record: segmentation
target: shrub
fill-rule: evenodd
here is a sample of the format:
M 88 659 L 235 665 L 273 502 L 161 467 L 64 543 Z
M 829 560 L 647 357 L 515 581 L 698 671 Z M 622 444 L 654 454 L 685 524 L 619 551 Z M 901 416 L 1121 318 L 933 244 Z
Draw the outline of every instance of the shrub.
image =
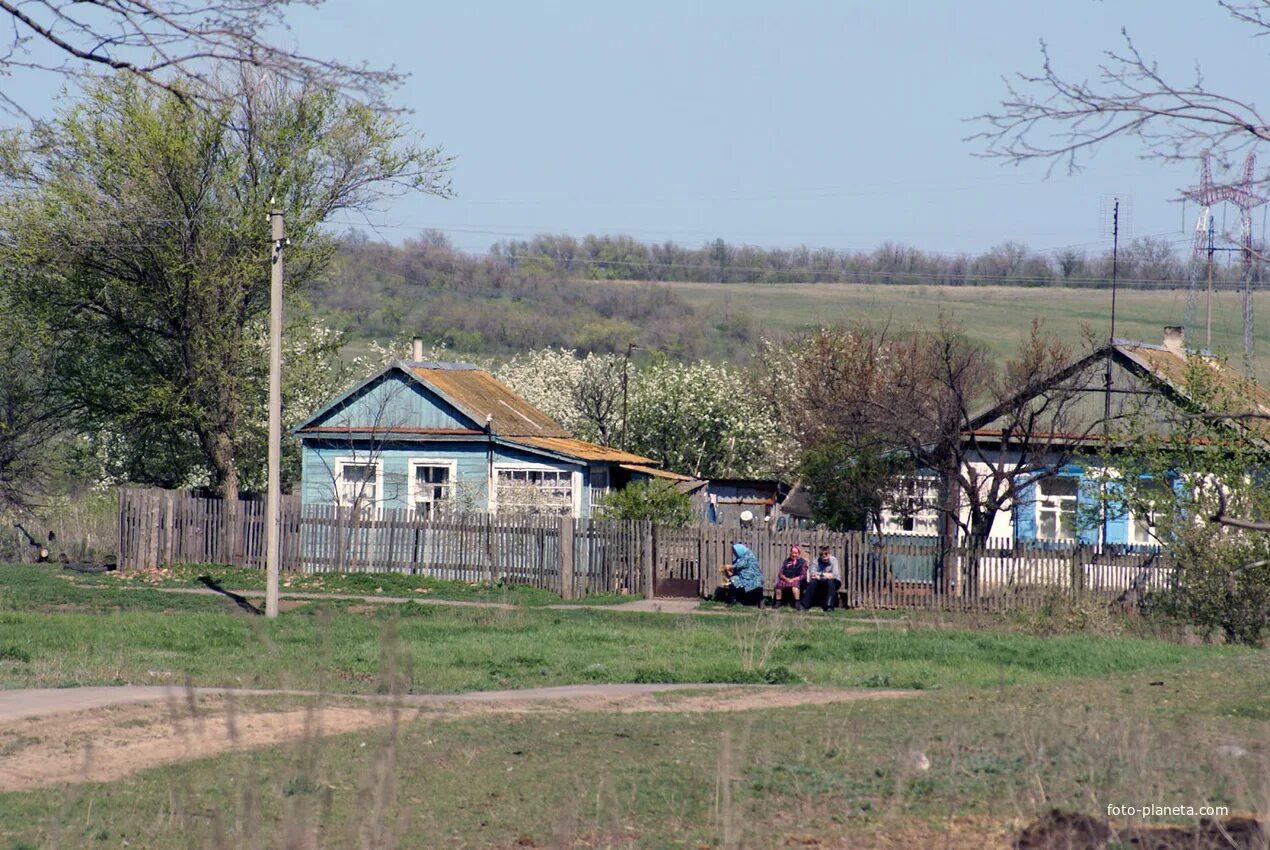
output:
M 690 497 L 677 489 L 672 482 L 661 479 L 652 479 L 631 484 L 606 496 L 600 504 L 602 518 L 634 520 L 649 520 L 660 525 L 682 527 L 690 523 L 693 517 Z
M 1166 616 L 1181 618 L 1198 626 L 1211 635 L 1220 631 L 1227 641 L 1259 646 L 1270 631 L 1270 534 L 1237 532 L 1210 525 L 1197 525 L 1180 533 L 1169 548 L 1181 567 L 1176 587 L 1167 592 L 1156 594 L 1151 601 L 1152 609 Z

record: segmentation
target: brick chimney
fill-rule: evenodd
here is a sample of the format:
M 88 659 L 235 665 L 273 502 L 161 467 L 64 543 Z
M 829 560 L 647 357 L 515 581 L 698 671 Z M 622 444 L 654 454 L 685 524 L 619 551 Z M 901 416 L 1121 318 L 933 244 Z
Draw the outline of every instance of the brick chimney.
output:
M 412 342 L 412 360 L 418 362 L 423 360 L 423 339 L 419 336 L 414 336 Z
M 1163 347 L 1167 351 L 1181 358 L 1185 358 L 1186 354 L 1184 334 L 1184 328 L 1180 326 L 1164 326 Z

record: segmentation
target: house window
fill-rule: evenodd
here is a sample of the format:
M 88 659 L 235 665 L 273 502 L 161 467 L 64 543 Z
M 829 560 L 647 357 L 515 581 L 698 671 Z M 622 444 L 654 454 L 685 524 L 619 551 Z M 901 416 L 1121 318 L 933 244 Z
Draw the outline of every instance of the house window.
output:
M 365 516 L 373 511 L 379 502 L 379 463 L 373 462 L 340 461 L 337 466 L 337 494 L 338 504 L 343 507 L 353 507 Z
M 573 475 L 570 471 L 528 468 L 504 468 L 497 470 L 497 505 L 500 512 L 535 514 L 555 514 L 566 515 L 572 513 L 574 504 Z
M 937 531 L 937 513 L 934 509 L 934 482 L 931 478 L 919 477 L 900 480 L 890 495 L 886 506 L 881 513 L 882 529 L 885 533 L 909 533 L 917 535 L 934 535 Z
M 933 501 L 932 484 L 929 479 L 913 479 L 909 478 L 902 483 L 897 501 L 899 525 L 904 532 L 929 535 L 936 533 L 936 520 L 931 507 Z
M 1171 497 L 1171 491 L 1159 481 L 1153 481 L 1143 489 L 1146 489 L 1141 502 L 1131 516 L 1130 529 L 1130 540 L 1133 544 L 1144 545 L 1153 545 L 1158 543 L 1157 525 L 1161 514 Z
M 453 464 L 449 463 L 419 462 L 412 462 L 411 491 L 411 506 L 417 518 L 431 518 L 439 514 L 452 512 L 454 507 L 454 474 Z
M 1037 517 L 1037 539 L 1057 541 L 1074 539 L 1076 535 L 1076 517 L 1079 483 L 1077 478 L 1056 476 L 1043 479 L 1038 482 Z
M 590 504 L 593 508 L 599 504 L 610 491 L 610 473 L 607 467 L 591 468 L 590 475 L 590 485 L 589 498 Z

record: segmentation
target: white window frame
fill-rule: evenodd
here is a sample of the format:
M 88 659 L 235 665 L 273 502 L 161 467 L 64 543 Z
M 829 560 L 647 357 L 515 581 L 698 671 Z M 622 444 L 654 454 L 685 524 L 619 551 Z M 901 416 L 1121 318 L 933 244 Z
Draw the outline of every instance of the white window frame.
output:
M 581 516 L 582 483 L 582 471 L 577 469 L 563 469 L 559 466 L 532 462 L 509 462 L 505 461 L 492 463 L 488 502 L 490 512 L 495 514 L 499 512 L 498 495 L 498 484 L 501 472 L 527 471 L 553 472 L 570 475 L 571 492 L 571 516 L 576 517 Z
M 612 492 L 612 469 L 607 466 L 596 466 L 589 469 L 588 480 L 588 502 L 593 515 L 599 503 L 608 493 Z M 602 488 L 595 487 L 595 478 L 598 473 L 603 473 L 606 483 Z
M 1071 476 L 1053 475 L 1038 480 L 1035 501 L 1035 519 L 1036 537 L 1037 541 L 1062 542 L 1078 539 L 1079 500 L 1081 483 L 1080 479 Z M 1075 488 L 1073 494 L 1049 495 L 1042 492 L 1045 484 L 1059 481 L 1072 482 Z M 1055 537 L 1043 536 L 1043 530 L 1042 511 L 1055 513 Z M 1065 513 L 1065 506 L 1070 502 L 1071 536 L 1062 536 L 1062 521 Z M 1048 500 L 1054 504 L 1047 504 Z
M 1169 485 L 1157 479 L 1152 486 L 1160 489 L 1160 505 L 1153 499 L 1145 517 L 1140 516 L 1133 511 L 1129 511 L 1129 527 L 1127 533 L 1127 542 L 1132 545 L 1159 545 L 1159 539 L 1157 533 L 1158 524 L 1156 518 L 1161 511 L 1166 510 L 1167 500 L 1172 496 Z M 1136 539 L 1141 531 L 1145 531 L 1145 540 Z
M 905 492 L 897 492 L 892 499 L 892 505 L 882 510 L 882 533 L 903 535 L 926 536 L 935 535 L 938 531 L 938 510 L 935 505 L 937 494 L 937 479 L 931 476 L 906 476 L 899 485 Z M 904 528 L 906 517 L 911 520 L 912 528 Z M 906 509 L 900 509 L 900 501 L 907 502 Z
M 439 458 L 415 457 L 409 459 L 408 465 L 409 483 L 408 487 L 409 509 L 413 516 L 420 497 L 420 490 L 417 478 L 417 468 L 422 467 L 429 467 L 444 468 L 448 470 L 448 495 L 451 502 L 455 502 L 457 495 L 457 459 L 451 458 Z
M 365 459 L 353 456 L 335 458 L 335 475 L 334 500 L 336 505 L 342 507 L 353 507 L 353 504 L 345 504 L 342 486 L 344 469 L 349 466 L 375 466 L 375 498 L 362 507 L 376 513 L 382 507 L 385 491 L 384 468 L 382 458 Z

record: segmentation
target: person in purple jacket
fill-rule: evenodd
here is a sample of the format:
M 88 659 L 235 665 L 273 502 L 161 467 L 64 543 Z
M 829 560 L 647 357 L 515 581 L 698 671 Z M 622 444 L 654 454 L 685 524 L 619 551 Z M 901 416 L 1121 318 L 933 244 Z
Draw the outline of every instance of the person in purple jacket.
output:
M 781 607 L 784 603 L 787 596 L 792 597 L 792 608 L 800 609 L 800 599 L 808 574 L 808 563 L 802 556 L 800 547 L 795 545 L 790 547 L 790 553 L 783 563 L 778 572 L 775 586 L 774 601 L 775 607 Z

